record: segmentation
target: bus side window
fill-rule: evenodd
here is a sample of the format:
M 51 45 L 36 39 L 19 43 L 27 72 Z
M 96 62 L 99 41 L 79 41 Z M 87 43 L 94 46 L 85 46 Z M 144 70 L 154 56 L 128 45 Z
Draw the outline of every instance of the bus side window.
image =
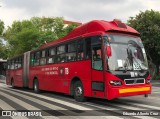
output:
M 35 61 L 34 57 L 34 53 L 31 54 L 31 60 L 30 58 L 31 62 L 30 60 L 31 66 L 34 66 L 34 61 Z
M 22 66 L 22 57 L 19 57 L 19 61 L 18 68 L 21 68 Z
M 14 69 L 17 69 L 18 67 L 18 58 L 16 58 L 15 61 L 14 65 Z
M 39 51 L 35 53 L 35 57 L 34 66 L 38 66 L 39 64 L 40 55 L 40 51 Z
M 45 65 L 46 63 L 46 50 L 42 50 L 41 52 L 40 65 Z
M 7 69 L 11 69 L 11 61 L 9 61 L 11 60 L 7 61 Z
M 12 58 L 11 63 L 11 69 L 14 69 L 14 60 Z
M 91 59 L 91 53 L 92 55 L 91 50 L 91 37 L 89 37 L 85 39 L 85 50 L 86 56 L 85 54 L 85 59 Z
M 66 51 L 66 45 L 61 45 L 57 47 L 57 51 L 56 62 L 59 63 L 66 62 L 66 53 L 65 55 Z
M 48 51 L 48 55 L 47 62 L 48 64 L 55 63 L 55 58 L 56 52 L 56 48 L 50 48 Z
M 76 42 L 72 42 L 68 44 L 67 47 L 67 51 L 66 55 L 65 60 L 69 62 L 71 61 L 75 61 L 76 59 Z
M 84 58 L 84 40 L 80 39 L 81 40 L 77 41 L 77 60 L 83 60 Z
M 21 57 L 20 57 L 16 59 L 16 66 L 17 70 L 19 68 L 21 68 Z

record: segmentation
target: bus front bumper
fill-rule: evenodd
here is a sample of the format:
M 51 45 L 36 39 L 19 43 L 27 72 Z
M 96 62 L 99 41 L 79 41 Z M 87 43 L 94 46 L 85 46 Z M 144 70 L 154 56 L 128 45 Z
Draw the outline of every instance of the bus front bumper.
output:
M 109 86 L 108 91 L 109 89 L 107 97 L 108 100 L 112 100 L 112 99 L 121 97 L 132 96 L 141 95 L 150 94 L 151 92 L 151 86 L 149 83 L 148 85 L 142 86 L 127 87 L 110 87 Z

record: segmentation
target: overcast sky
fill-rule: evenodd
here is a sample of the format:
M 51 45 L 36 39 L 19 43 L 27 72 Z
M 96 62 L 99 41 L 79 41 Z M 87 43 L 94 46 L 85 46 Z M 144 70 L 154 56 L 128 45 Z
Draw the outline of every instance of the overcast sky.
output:
M 73 21 L 82 22 L 82 23 L 87 22 L 94 19 L 106 20 L 109 21 L 115 18 L 120 19 L 125 22 L 127 22 L 128 18 L 137 14 L 141 11 L 149 10 L 151 9 L 155 10 L 160 11 L 160 0 L 0 0 L 0 19 L 3 20 L 6 26 L 11 25 L 14 20 L 30 19 L 31 17 L 35 16 L 39 16 L 39 17 L 43 16 L 48 17 L 64 17 L 64 19 Z

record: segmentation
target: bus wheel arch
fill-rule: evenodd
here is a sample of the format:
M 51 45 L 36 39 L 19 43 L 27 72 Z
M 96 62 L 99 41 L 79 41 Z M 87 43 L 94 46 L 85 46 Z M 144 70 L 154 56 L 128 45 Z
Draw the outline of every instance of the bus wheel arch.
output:
M 82 81 L 81 82 L 80 78 L 76 77 L 74 77 L 71 82 L 70 87 L 70 93 L 73 97 L 74 95 L 75 100 L 81 102 L 86 101 L 86 97 L 84 97 L 84 89 Z
M 81 81 L 79 77 L 75 77 L 71 80 L 70 87 L 70 95 L 73 96 L 74 94 L 74 90 L 73 90 L 75 82 L 77 81 Z
M 39 87 L 39 82 L 37 77 L 34 77 L 33 82 L 33 89 L 35 93 L 39 93 L 40 92 Z

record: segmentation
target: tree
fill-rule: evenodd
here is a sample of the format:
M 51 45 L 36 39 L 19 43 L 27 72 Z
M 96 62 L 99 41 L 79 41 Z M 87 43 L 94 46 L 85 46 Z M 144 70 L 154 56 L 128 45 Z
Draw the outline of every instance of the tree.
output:
M 0 58 L 6 58 L 5 47 L 5 45 L 3 43 L 3 38 L 2 37 L 4 29 L 4 22 L 0 20 Z
M 0 40 L 0 58 L 2 58 L 3 52 L 3 46 L 1 38 Z
M 7 55 L 8 51 L 7 48 L 3 43 L 2 39 L 0 39 L 0 58 L 7 59 Z
M 54 18 L 50 18 L 42 17 L 43 18 L 38 17 L 34 17 L 29 20 L 18 21 L 14 21 L 12 25 L 13 26 L 8 27 L 5 33 L 4 32 L 4 36 L 8 44 L 8 57 L 12 57 L 23 53 L 27 51 L 36 49 L 46 42 L 49 42 L 64 36 L 67 34 L 77 26 L 75 25 L 69 25 L 66 27 L 64 27 L 63 18 L 59 17 Z
M 2 35 L 4 28 L 4 22 L 0 20 L 0 35 Z
M 130 17 L 129 21 L 128 19 L 128 24 L 140 32 L 141 36 L 143 42 L 148 56 L 151 61 L 156 65 L 157 73 L 157 74 L 159 73 L 160 57 L 160 12 L 151 10 L 146 10 L 145 12 L 141 12 L 137 15 L 134 17 Z

